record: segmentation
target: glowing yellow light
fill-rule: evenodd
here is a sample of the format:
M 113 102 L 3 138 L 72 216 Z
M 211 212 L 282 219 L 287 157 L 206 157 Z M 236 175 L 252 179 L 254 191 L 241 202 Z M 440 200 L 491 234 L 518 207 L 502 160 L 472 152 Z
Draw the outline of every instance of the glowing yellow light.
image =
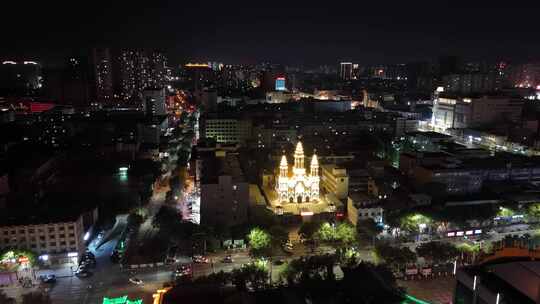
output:
M 192 68 L 198 68 L 196 67 L 203 68 L 210 68 L 210 66 L 206 63 L 188 63 L 184 66 Z

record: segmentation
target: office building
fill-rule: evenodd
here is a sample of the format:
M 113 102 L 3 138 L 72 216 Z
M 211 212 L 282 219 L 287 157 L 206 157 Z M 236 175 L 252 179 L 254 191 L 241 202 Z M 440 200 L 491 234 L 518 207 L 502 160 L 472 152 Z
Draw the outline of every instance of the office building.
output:
M 106 48 L 94 48 L 92 54 L 92 61 L 94 69 L 96 97 L 98 102 L 103 103 L 107 103 L 113 101 L 113 58 L 110 49 Z
M 142 93 L 144 104 L 143 104 L 145 112 L 148 117 L 163 116 L 167 114 L 166 100 L 166 94 L 164 88 L 146 88 Z
M 202 137 L 214 138 L 219 143 L 238 143 L 245 144 L 247 140 L 249 140 L 251 136 L 252 122 L 248 119 L 244 119 L 233 117 L 219 116 L 215 114 L 210 114 L 202 116 L 201 123 Z
M 467 128 L 503 122 L 519 122 L 521 118 L 524 104 L 524 100 L 517 98 L 499 95 L 490 96 L 486 95 L 471 97 L 458 97 L 442 94 L 434 100 L 434 105 L 432 123 L 435 127 L 444 130 L 450 128 Z
M 342 62 L 340 63 L 339 76 L 341 80 L 351 80 L 353 75 L 353 66 L 352 62 Z
M 349 195 L 347 199 L 347 217 L 350 223 L 356 226 L 359 220 L 371 219 L 376 223 L 383 223 L 383 208 L 377 204 L 375 200 L 362 193 L 354 193 Z
M 120 101 L 125 102 L 137 97 L 146 89 L 150 87 L 155 88 L 162 88 L 166 86 L 170 76 L 170 71 L 167 66 L 167 59 L 165 55 L 158 51 L 151 51 L 142 49 L 116 49 L 102 48 L 93 50 L 93 62 L 95 77 L 96 93 L 97 101 L 103 103 Z
M 326 164 L 321 166 L 322 171 L 321 178 L 321 188 L 325 191 L 329 193 L 333 193 L 338 199 L 342 200 L 347 199 L 349 186 L 349 178 L 347 174 L 347 170 L 345 168 L 338 166 L 334 164 Z
M 200 187 L 201 191 L 200 210 L 200 216 L 201 224 L 208 225 L 214 225 L 218 224 L 227 226 L 231 226 L 241 224 L 247 222 L 247 211 L 249 200 L 249 184 L 245 178 L 240 165 L 240 161 L 236 153 L 218 150 L 206 152 L 197 151 L 197 171 L 200 175 Z
M 52 264 L 59 264 L 72 262 L 77 263 L 76 257 L 84 253 L 86 247 L 85 242 L 88 238 L 87 232 L 97 220 L 98 214 L 97 208 L 91 209 L 85 209 L 80 207 L 66 206 L 54 206 L 54 208 L 61 208 L 63 211 L 41 208 L 39 207 L 32 210 L 27 210 L 14 215 L 13 212 L 2 212 L 0 230 L 0 248 L 5 249 L 14 248 L 30 250 L 37 253 L 42 261 Z
M 9 60 L 0 62 L 0 92 L 23 96 L 32 95 L 42 87 L 42 69 L 40 64 L 35 61 L 14 61 Z
M 286 89 L 286 81 L 285 77 L 277 77 L 275 83 L 275 90 L 278 91 L 285 91 Z

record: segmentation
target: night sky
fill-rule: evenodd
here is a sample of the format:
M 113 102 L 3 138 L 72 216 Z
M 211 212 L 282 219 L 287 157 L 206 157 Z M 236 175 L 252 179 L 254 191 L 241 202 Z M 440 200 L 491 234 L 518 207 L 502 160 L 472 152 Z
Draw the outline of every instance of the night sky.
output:
M 492 1 L 349 1 L 325 1 L 323 5 L 316 1 L 255 1 L 249 2 L 229 1 L 111 1 L 40 1 L 35 3 L 11 4 L 9 10 L 3 10 L 0 27 L 2 35 L 1 60 L 24 56 L 44 62 L 55 62 L 70 54 L 80 53 L 94 46 L 159 48 L 165 50 L 173 63 L 189 60 L 211 60 L 238 63 L 250 63 L 269 61 L 290 64 L 333 64 L 341 60 L 353 60 L 364 64 L 405 62 L 414 60 L 433 59 L 440 55 L 459 55 L 472 60 L 478 59 L 524 61 L 540 59 L 540 1 L 506 1 L 504 7 Z

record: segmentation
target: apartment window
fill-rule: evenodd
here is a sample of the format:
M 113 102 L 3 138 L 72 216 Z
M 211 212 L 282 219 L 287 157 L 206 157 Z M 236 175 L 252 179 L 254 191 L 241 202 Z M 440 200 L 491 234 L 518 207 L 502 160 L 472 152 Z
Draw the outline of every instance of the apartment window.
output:
M 31 244 L 31 248 L 35 249 L 37 247 L 36 244 Z
M 43 233 L 43 229 L 38 229 L 38 233 Z
M 10 233 L 8 231 L 4 231 L 4 235 L 8 235 Z
M 70 245 L 74 245 L 77 243 L 74 241 L 70 241 L 69 243 Z
M 46 247 L 46 244 L 44 243 L 40 243 L 40 247 L 42 248 Z
M 34 233 L 35 231 L 36 230 L 32 228 L 27 231 L 30 233 Z
M 20 234 L 24 234 L 25 232 L 25 230 L 21 229 L 19 231 Z
M 53 233 L 54 231 L 54 227 L 52 227 L 48 229 L 48 231 L 49 233 Z
M 17 231 L 13 230 L 11 232 L 12 235 L 16 234 L 16 232 Z
M 75 237 L 75 234 L 73 233 L 71 233 L 70 232 L 69 237 Z
M 65 229 L 64 225 L 63 227 L 62 225 L 60 228 L 59 226 L 59 231 L 64 231 Z
M 56 239 L 56 236 L 54 235 L 50 235 L 49 238 L 52 239 Z
M 50 242 L 49 245 L 52 246 L 56 246 L 56 242 Z
M 44 241 L 45 240 L 45 236 L 41 236 L 38 238 L 42 241 Z
M 9 243 L 9 239 L 8 238 L 4 238 L 4 243 Z
M 70 230 L 74 230 L 74 225 L 71 225 L 67 228 Z
M 67 242 L 64 241 L 60 242 L 60 244 L 61 246 L 65 246 L 67 244 L 65 243 Z

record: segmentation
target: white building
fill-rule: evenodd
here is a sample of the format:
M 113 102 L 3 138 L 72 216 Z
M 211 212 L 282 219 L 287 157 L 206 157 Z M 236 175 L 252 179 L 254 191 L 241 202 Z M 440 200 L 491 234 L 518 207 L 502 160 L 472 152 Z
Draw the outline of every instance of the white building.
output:
M 471 97 L 445 97 L 441 96 L 435 99 L 434 103 L 432 123 L 435 127 L 444 130 L 450 128 L 467 128 L 500 122 L 519 122 L 521 118 L 524 100 L 503 96 L 483 96 L 475 98 Z
M 310 173 L 306 174 L 306 168 L 304 164 L 305 158 L 302 143 L 298 141 L 294 155 L 294 165 L 292 169 L 292 176 L 289 172 L 289 168 L 285 154 L 282 157 L 279 168 L 279 175 L 277 179 L 276 188 L 280 202 L 287 202 L 291 203 L 295 202 L 299 203 L 319 200 L 319 185 L 320 181 L 319 172 L 319 166 L 317 157 L 314 153 L 310 165 Z
M 53 264 L 59 264 L 72 262 L 77 263 L 77 257 L 86 251 L 85 241 L 88 237 L 87 233 L 90 228 L 97 220 L 98 213 L 97 208 L 90 211 L 76 215 L 54 218 L 46 221 L 38 221 L 46 216 L 32 217 L 18 219 L 10 223 L 9 220 L 4 221 L 0 227 L 0 248 L 7 249 L 11 248 L 16 249 L 26 249 L 38 254 L 41 260 Z
M 349 196 L 347 200 L 347 216 L 349 220 L 352 224 L 356 226 L 359 220 L 364 220 L 370 218 L 377 223 L 382 223 L 383 219 L 383 208 L 378 205 L 374 204 L 375 200 L 371 199 L 366 195 L 356 193 Z

